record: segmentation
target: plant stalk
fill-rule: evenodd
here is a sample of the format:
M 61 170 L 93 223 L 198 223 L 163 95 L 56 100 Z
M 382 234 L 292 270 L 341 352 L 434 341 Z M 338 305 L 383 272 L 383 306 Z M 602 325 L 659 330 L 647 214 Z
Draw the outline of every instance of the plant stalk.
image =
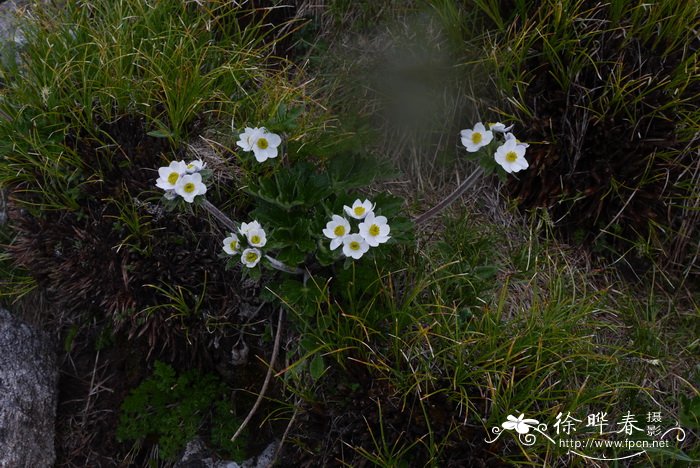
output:
M 478 167 L 448 196 L 439 203 L 421 215 L 414 219 L 414 224 L 418 225 L 423 223 L 435 216 L 441 212 L 460 197 L 468 189 L 473 186 L 475 182 L 479 179 L 484 172 L 482 168 Z

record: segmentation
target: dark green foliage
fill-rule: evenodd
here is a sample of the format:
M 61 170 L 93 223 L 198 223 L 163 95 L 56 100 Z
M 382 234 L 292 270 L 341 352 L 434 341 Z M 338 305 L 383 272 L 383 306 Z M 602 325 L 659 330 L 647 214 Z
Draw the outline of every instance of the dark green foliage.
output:
M 157 361 L 152 376 L 140 384 L 124 401 L 122 405 L 117 436 L 120 441 L 128 441 L 140 444 L 157 444 L 159 456 L 164 460 L 173 460 L 184 448 L 187 442 L 198 436 L 203 436 L 203 428 L 211 428 L 206 435 L 220 455 L 240 460 L 245 457 L 242 447 L 245 445 L 245 434 L 237 439 L 237 443 L 231 443 L 230 439 L 237 429 L 240 422 L 235 416 L 227 387 L 215 375 L 189 371 L 177 375 L 171 366 Z
M 329 240 L 321 233 L 333 214 L 344 215 L 343 206 L 352 204 L 356 198 L 370 198 L 376 205 L 375 214 L 387 216 L 393 239 L 404 241 L 410 238 L 411 225 L 407 218 L 401 214 L 402 200 L 384 194 L 373 197 L 354 192 L 376 180 L 388 177 L 392 172 L 387 166 L 370 157 L 344 147 L 343 143 L 327 144 L 336 135 L 332 134 L 318 139 L 313 148 L 293 148 L 297 151 L 291 159 L 301 159 L 302 155 L 312 161 L 314 148 L 325 147 L 324 157 L 314 163 L 298 161 L 290 165 L 278 165 L 273 172 L 251 178 L 248 183 L 248 191 L 256 200 L 256 208 L 250 212 L 250 219 L 257 219 L 265 227 L 271 227 L 270 243 L 265 247 L 276 252 L 276 258 L 288 265 L 296 265 L 306 262 L 305 266 L 314 269 L 332 264 L 341 257 L 339 250 L 332 252 L 328 249 Z M 381 255 L 382 248 L 370 250 L 371 254 Z

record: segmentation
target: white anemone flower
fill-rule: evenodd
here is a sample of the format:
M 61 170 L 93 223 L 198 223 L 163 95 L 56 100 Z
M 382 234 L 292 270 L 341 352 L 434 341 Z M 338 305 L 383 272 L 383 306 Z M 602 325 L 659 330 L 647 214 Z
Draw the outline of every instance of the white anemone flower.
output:
M 181 175 L 175 188 L 176 193 L 184 198 L 186 202 L 191 203 L 194 201 L 195 196 L 205 194 L 207 190 L 206 185 L 202 183 L 201 174 L 198 173 Z
M 181 176 L 185 174 L 187 169 L 186 164 L 182 161 L 173 161 L 167 166 L 158 168 L 159 177 L 156 182 L 156 186 L 164 190 L 174 190 Z
M 254 128 L 246 127 L 244 131 L 239 136 L 239 140 L 236 144 L 246 152 L 252 151 L 252 142 L 251 137 L 259 128 Z
M 505 171 L 509 173 L 516 172 L 528 168 L 529 165 L 524 156 L 526 150 L 524 146 L 518 144 L 514 138 L 513 139 L 509 139 L 497 149 L 494 156 L 497 163 L 502 166 Z
M 240 246 L 239 239 L 235 233 L 230 233 L 230 236 L 225 238 L 223 241 L 223 251 L 229 255 L 233 255 L 237 254 Z
M 494 122 L 496 123 L 489 123 L 489 130 L 496 133 L 505 133 L 510 131 L 514 126 L 514 124 L 511 125 L 507 127 L 503 123 L 499 122 Z
M 239 233 L 247 237 L 248 232 L 252 230 L 262 229 L 261 225 L 260 224 L 257 220 L 254 220 L 249 223 L 241 223 L 241 225 L 239 229 Z
M 251 229 L 247 231 L 246 237 L 250 245 L 254 247 L 263 247 L 266 243 L 266 235 L 265 231 L 261 228 Z
M 368 251 L 370 246 L 363 237 L 359 234 L 352 234 L 343 238 L 343 254 L 354 259 L 358 259 L 362 257 L 364 253 Z
M 374 206 L 369 200 L 365 199 L 363 203 L 360 199 L 356 199 L 351 207 L 344 205 L 344 211 L 350 216 L 356 219 L 364 219 L 367 214 L 373 211 Z
M 482 123 L 478 122 L 473 129 L 469 129 L 461 130 L 460 134 L 462 143 L 468 152 L 476 152 L 482 147 L 487 145 L 493 140 L 493 131 L 487 131 Z
M 241 260 L 244 265 L 249 268 L 253 268 L 260 262 L 261 258 L 261 250 L 254 248 L 248 248 L 242 251 Z
M 206 165 L 207 164 L 200 159 L 196 160 L 190 161 L 186 166 L 186 172 L 189 173 L 193 173 L 201 171 Z
M 383 216 L 375 216 L 374 213 L 368 213 L 363 222 L 359 224 L 359 233 L 371 247 L 375 247 L 382 243 L 386 243 L 389 238 L 390 227 L 387 223 L 387 218 Z
M 516 143 L 516 144 L 525 148 L 528 148 L 530 145 L 526 143 L 521 142 L 511 133 L 505 133 L 505 139 L 506 141 L 510 140 L 514 140 Z
M 263 162 L 271 158 L 276 158 L 278 155 L 278 148 L 281 143 L 281 136 L 270 132 L 263 127 L 257 128 L 252 128 L 246 127 L 245 131 L 239 136 L 240 140 L 236 144 L 245 151 L 253 151 L 255 157 L 258 162 Z
M 330 249 L 334 250 L 341 245 L 344 237 L 350 233 L 351 227 L 347 219 L 334 214 L 331 221 L 326 224 L 326 228 L 323 230 L 323 234 L 327 237 L 331 239 Z

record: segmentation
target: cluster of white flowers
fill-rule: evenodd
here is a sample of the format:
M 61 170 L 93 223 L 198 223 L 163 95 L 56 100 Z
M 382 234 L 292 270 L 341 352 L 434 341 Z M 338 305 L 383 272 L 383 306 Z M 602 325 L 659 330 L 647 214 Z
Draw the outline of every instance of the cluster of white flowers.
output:
M 507 173 L 517 172 L 521 170 L 526 169 L 529 165 L 524 156 L 527 148 L 530 145 L 518 141 L 510 131 L 514 125 L 507 127 L 503 124 L 499 122 L 489 124 L 489 131 L 480 121 L 471 129 L 461 130 L 460 134 L 462 143 L 468 152 L 476 152 L 483 147 L 489 144 L 493 139 L 495 134 L 502 134 L 504 139 L 503 143 L 498 147 L 494 155 L 495 160 Z
M 267 241 L 266 233 L 257 220 L 247 223 L 242 223 L 238 231 L 245 239 L 248 247 L 240 252 L 242 262 L 246 267 L 251 268 L 255 267 L 261 259 L 263 254 L 260 249 L 266 245 Z M 241 246 L 238 235 L 230 232 L 230 236 L 223 239 L 223 249 L 226 254 L 231 255 L 238 255 Z
M 248 152 L 252 151 L 255 157 L 258 162 L 263 162 L 271 158 L 276 158 L 278 155 L 278 148 L 281 143 L 281 136 L 270 132 L 263 127 L 255 128 L 246 127 L 244 132 L 239 135 L 239 140 L 237 144 L 242 150 Z
M 351 218 L 362 221 L 358 227 L 359 233 L 351 233 L 351 225 L 347 219 L 339 215 L 333 215 L 331 220 L 326 225 L 323 234 L 331 240 L 330 247 L 333 251 L 342 244 L 343 248 L 343 254 L 354 259 L 360 259 L 371 247 L 375 247 L 389 240 L 390 227 L 387 222 L 387 218 L 383 216 L 376 216 L 373 211 L 375 207 L 370 201 L 357 199 L 352 206 L 344 206 L 345 213 Z
M 179 194 L 187 203 L 192 203 L 197 195 L 202 195 L 206 193 L 207 189 L 206 185 L 202 182 L 202 177 L 199 172 L 204 168 L 205 163 L 200 160 L 194 160 L 188 163 L 181 161 L 173 161 L 167 166 L 158 168 L 159 177 L 156 182 L 156 186 L 165 190 L 165 197 L 170 200 L 175 199 Z

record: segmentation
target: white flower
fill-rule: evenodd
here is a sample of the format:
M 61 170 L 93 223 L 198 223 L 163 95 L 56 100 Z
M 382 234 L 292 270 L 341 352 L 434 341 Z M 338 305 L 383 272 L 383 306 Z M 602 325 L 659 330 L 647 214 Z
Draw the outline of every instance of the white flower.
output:
M 258 162 L 263 162 L 270 158 L 276 158 L 278 155 L 278 147 L 281 143 L 281 137 L 274 133 L 269 132 L 264 127 L 256 128 L 252 128 L 246 127 L 245 131 L 239 136 L 240 140 L 236 144 L 245 151 L 253 151 L 255 157 Z
M 261 259 L 261 251 L 255 248 L 248 248 L 242 251 L 241 258 L 242 263 L 249 268 L 253 268 L 258 264 Z
M 226 253 L 230 255 L 234 255 L 238 253 L 239 245 L 240 247 L 238 236 L 234 233 L 230 233 L 230 236 L 225 238 L 223 241 L 223 249 Z
M 185 174 L 187 169 L 185 163 L 182 161 L 172 161 L 169 166 L 158 168 L 159 177 L 156 182 L 156 186 L 164 190 L 174 190 L 181 176 Z
M 539 424 L 539 421 L 534 419 L 524 419 L 524 414 L 522 414 L 517 418 L 511 415 L 507 416 L 508 421 L 502 423 L 502 427 L 507 430 L 511 430 L 515 429 L 519 434 L 527 434 L 532 425 L 536 425 Z
M 516 143 L 516 144 L 525 148 L 528 148 L 530 145 L 526 143 L 521 142 L 511 133 L 505 133 L 505 139 L 506 141 L 510 140 L 514 140 Z
M 186 165 L 186 169 L 187 173 L 193 173 L 198 172 L 203 169 L 206 165 L 200 158 L 196 160 L 191 161 Z
M 252 230 L 261 229 L 263 229 L 262 228 L 258 221 L 255 220 L 249 223 L 242 223 L 240 228 L 239 229 L 239 233 L 243 235 L 243 236 L 247 236 L 248 232 Z
M 360 234 L 351 234 L 343 238 L 343 254 L 354 259 L 358 259 L 362 257 L 362 255 L 368 251 L 370 246 Z
M 503 123 L 499 122 L 495 122 L 497 123 L 489 123 L 489 128 L 492 132 L 501 133 L 505 133 L 510 131 L 514 126 L 514 124 L 511 125 L 507 127 Z
M 246 234 L 247 239 L 249 244 L 254 247 L 263 247 L 266 243 L 266 235 L 265 231 L 261 228 L 255 229 L 249 229 Z
M 338 215 L 333 215 L 332 220 L 327 223 L 323 233 L 326 237 L 331 238 L 330 249 L 334 250 L 341 245 L 344 237 L 350 233 L 351 227 L 348 221 L 344 218 Z
M 374 205 L 370 201 L 366 199 L 362 202 L 358 198 L 351 207 L 344 205 L 344 211 L 350 216 L 356 219 L 363 219 L 369 213 L 373 211 Z
M 251 137 L 253 133 L 260 129 L 254 128 L 246 127 L 243 133 L 239 134 L 239 140 L 236 144 L 246 152 L 252 151 L 252 144 Z
M 460 134 L 462 143 L 466 148 L 468 152 L 476 152 L 482 147 L 487 145 L 493 140 L 493 135 L 492 131 L 487 131 L 482 123 L 478 122 L 473 129 L 469 129 L 461 130 Z
M 359 232 L 360 234 L 370 246 L 375 247 L 382 243 L 386 243 L 389 238 L 390 227 L 387 223 L 387 218 L 383 216 L 375 216 L 374 213 L 368 213 L 363 222 L 359 224 Z
M 187 174 L 180 176 L 177 184 L 175 188 L 176 193 L 184 198 L 186 202 L 191 203 L 194 201 L 195 196 L 205 194 L 208 188 L 202 183 L 201 174 L 197 173 L 193 174 Z
M 530 166 L 524 156 L 526 150 L 524 146 L 518 144 L 514 138 L 506 140 L 504 144 L 498 147 L 494 156 L 497 163 L 502 166 L 507 173 L 517 172 Z

